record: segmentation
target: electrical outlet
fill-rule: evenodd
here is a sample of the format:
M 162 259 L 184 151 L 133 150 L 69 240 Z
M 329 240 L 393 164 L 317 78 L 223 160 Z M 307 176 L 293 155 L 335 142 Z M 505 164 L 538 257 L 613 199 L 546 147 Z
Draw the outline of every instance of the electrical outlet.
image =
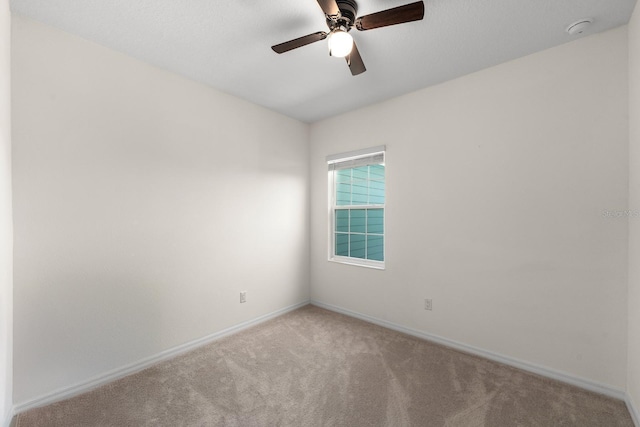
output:
M 240 294 L 240 303 L 245 303 L 246 301 L 246 291 L 241 291 Z
M 431 311 L 432 309 L 432 299 L 424 299 L 425 303 L 424 307 L 426 311 L 427 310 Z

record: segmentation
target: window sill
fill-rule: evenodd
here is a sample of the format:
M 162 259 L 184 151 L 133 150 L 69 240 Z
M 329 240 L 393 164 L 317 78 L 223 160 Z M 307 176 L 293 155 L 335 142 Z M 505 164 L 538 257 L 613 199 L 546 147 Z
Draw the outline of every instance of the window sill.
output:
M 385 262 L 374 261 L 366 260 L 354 260 L 353 258 L 339 257 L 333 257 L 328 259 L 329 263 L 330 262 L 355 266 L 369 268 L 379 270 L 386 270 Z

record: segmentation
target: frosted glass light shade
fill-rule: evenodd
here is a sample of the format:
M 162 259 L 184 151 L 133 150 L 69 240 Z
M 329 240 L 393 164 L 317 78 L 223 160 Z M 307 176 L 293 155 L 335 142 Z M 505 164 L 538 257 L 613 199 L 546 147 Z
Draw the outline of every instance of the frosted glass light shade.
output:
M 341 58 L 347 56 L 351 52 L 353 45 L 353 40 L 352 36 L 345 31 L 341 29 L 336 29 L 329 34 L 328 41 L 329 51 L 330 55 Z

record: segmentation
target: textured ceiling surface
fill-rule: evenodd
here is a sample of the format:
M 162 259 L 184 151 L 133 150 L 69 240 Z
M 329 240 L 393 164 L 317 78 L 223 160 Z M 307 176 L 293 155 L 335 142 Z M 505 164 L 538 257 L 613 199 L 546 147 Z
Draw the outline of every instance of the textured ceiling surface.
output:
M 324 16 L 316 0 L 283 0 L 267 1 L 245 0 L 11 0 L 13 13 L 48 24 L 258 104 L 305 122 L 315 121 L 438 83 L 585 36 L 626 24 L 630 18 L 636 0 L 425 0 L 425 20 L 360 32 L 353 28 L 352 33 L 367 68 L 366 72 L 358 76 L 351 75 L 344 59 L 329 57 L 325 40 L 279 55 L 270 50 L 270 46 L 298 37 L 327 29 Z M 359 0 L 359 16 L 409 3 L 416 0 Z M 568 25 L 582 18 L 591 18 L 594 22 L 584 34 L 572 37 L 564 31 Z

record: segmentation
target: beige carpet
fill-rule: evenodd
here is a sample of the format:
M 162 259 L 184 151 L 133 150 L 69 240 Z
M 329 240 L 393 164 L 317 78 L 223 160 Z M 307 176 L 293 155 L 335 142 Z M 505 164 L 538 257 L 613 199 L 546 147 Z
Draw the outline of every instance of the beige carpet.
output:
M 584 427 L 633 426 L 630 416 L 622 402 L 424 341 L 312 306 L 300 309 L 72 399 L 19 414 L 17 427 L 39 426 L 385 426 L 577 426 Z

